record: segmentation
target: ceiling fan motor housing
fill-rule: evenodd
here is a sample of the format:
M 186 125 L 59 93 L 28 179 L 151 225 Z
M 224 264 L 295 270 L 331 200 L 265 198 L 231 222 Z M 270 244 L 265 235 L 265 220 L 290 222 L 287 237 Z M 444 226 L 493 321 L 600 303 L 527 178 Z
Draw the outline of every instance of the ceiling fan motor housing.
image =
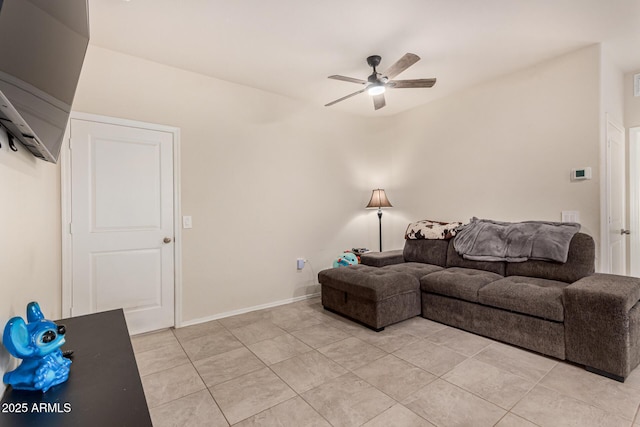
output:
M 367 58 L 367 64 L 370 66 L 375 68 L 376 67 L 380 64 L 381 60 L 381 56 L 377 55 L 372 55 Z

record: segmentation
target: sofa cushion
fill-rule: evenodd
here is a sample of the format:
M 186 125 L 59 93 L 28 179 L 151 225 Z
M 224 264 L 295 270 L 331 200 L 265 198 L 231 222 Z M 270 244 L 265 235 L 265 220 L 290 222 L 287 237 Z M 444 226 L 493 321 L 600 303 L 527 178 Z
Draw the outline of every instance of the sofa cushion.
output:
M 560 322 L 564 322 L 564 309 L 562 301 L 563 290 L 568 284 L 564 282 L 521 276 L 510 276 L 488 284 L 478 290 L 478 302 L 485 305 L 504 309 Z
M 578 233 L 573 236 L 569 246 L 568 258 L 566 263 L 558 263 L 546 261 L 534 260 L 530 260 L 520 263 L 508 263 L 506 270 L 506 276 L 524 276 L 535 277 L 572 283 L 582 278 L 593 274 L 595 270 L 595 243 L 592 237 L 583 233 Z
M 352 266 L 329 269 L 321 271 L 318 275 L 319 282 L 323 285 L 339 290 L 351 295 L 374 301 L 379 301 L 407 292 L 419 292 L 419 282 L 417 278 L 409 274 L 373 267 L 361 265 L 352 265 Z
M 483 287 L 492 282 L 493 282 L 504 278 L 498 274 L 481 270 L 470 269 L 466 268 L 454 267 L 439 271 L 420 278 L 421 290 L 424 292 L 434 293 L 473 302 L 478 302 L 478 291 Z
M 446 263 L 446 267 L 461 267 L 492 272 L 504 276 L 506 271 L 506 263 L 501 261 L 490 262 L 486 261 L 482 261 L 466 260 L 456 252 L 452 239 L 448 245 Z
M 411 262 L 407 262 L 401 264 L 389 265 L 381 268 L 382 270 L 393 271 L 402 273 L 406 273 L 411 275 L 418 279 L 426 275 L 439 271 L 443 270 L 443 267 L 438 266 L 434 265 L 421 263 Z
M 437 265 L 442 267 L 446 266 L 447 249 L 449 242 L 448 240 L 406 240 L 403 252 L 404 260 L 407 262 L 416 262 Z
M 400 250 L 396 250 L 380 252 L 369 252 L 365 253 L 360 256 L 360 262 L 365 265 L 376 267 L 382 267 L 388 265 L 396 264 L 404 262 L 403 251 L 401 248 Z

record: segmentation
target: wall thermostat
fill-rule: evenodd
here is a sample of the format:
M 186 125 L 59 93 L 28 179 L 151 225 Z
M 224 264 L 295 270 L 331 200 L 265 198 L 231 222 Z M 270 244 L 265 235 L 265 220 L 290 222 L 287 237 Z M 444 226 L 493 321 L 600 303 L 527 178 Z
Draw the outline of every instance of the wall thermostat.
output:
M 590 167 L 584 167 L 586 168 L 572 169 L 571 174 L 571 180 L 587 180 L 592 179 L 592 171 Z

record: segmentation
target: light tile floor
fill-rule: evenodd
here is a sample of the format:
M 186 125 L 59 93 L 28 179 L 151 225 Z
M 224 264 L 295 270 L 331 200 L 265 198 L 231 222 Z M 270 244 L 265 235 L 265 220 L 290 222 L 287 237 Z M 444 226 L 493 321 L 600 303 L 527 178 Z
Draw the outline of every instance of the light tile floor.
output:
M 418 317 L 388 327 L 379 334 L 324 310 L 316 298 L 274 308 L 254 312 L 175 330 L 171 329 L 133 337 L 132 341 L 154 426 L 290 426 L 294 427 L 323 426 L 368 427 L 413 426 L 497 426 L 501 427 L 534 426 L 615 426 L 640 427 L 640 369 L 636 369 L 624 384 L 590 373 L 579 367 L 494 341 Z

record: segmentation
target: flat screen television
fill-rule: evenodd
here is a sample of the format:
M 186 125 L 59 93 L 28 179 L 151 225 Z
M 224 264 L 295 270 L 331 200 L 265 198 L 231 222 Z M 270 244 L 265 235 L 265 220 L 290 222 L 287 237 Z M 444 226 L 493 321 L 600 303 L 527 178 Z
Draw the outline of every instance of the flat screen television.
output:
M 19 141 L 38 158 L 53 163 L 57 162 L 89 39 L 88 0 L 0 0 L 0 125 L 10 136 Z

